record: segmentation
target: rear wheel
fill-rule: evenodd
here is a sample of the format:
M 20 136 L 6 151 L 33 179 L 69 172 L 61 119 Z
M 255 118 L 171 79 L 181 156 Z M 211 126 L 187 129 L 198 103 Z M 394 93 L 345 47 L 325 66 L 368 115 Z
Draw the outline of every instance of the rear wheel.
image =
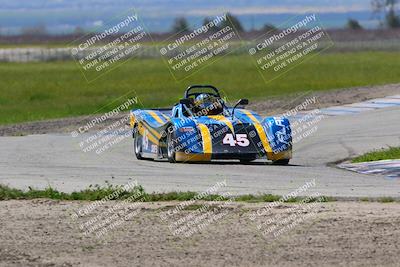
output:
M 288 159 L 281 159 L 279 160 L 273 161 L 273 164 L 276 165 L 288 165 L 290 160 Z
M 135 155 L 138 160 L 142 160 L 143 159 L 142 152 L 143 137 L 138 132 L 135 134 L 134 143 L 134 151 Z
M 169 130 L 168 132 L 167 139 L 167 149 L 168 161 L 171 163 L 176 163 L 176 154 L 174 142 L 173 137 L 173 132 L 172 134 Z

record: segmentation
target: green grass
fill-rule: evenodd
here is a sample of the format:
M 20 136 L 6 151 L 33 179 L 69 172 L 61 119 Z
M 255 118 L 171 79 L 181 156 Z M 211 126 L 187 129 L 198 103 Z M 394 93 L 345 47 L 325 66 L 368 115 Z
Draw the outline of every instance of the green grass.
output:
M 95 185 L 81 191 L 69 193 L 64 193 L 49 187 L 42 190 L 29 187 L 27 191 L 8 187 L 0 184 L 0 201 L 16 199 L 17 200 L 42 199 L 48 199 L 72 201 L 78 200 L 81 201 L 95 201 L 104 199 L 111 195 L 118 190 L 119 193 L 109 200 L 123 200 L 147 202 L 189 201 L 194 199 L 198 193 L 194 192 L 180 192 L 158 193 L 147 193 L 142 186 L 138 185 L 128 190 L 121 190 L 122 186 L 115 186 L 107 183 L 103 186 Z M 260 203 L 265 203 L 279 201 L 283 196 L 268 194 L 262 194 L 256 195 L 248 194 L 233 197 L 235 202 Z M 333 202 L 338 200 L 332 197 L 321 196 L 317 198 L 298 197 L 286 199 L 285 203 L 296 203 L 305 202 L 309 203 L 317 201 L 324 202 Z M 398 201 L 394 198 L 390 197 L 383 197 L 379 198 L 360 198 L 359 201 L 366 202 L 392 203 Z M 227 201 L 229 198 L 216 194 L 201 198 L 204 201 Z M 195 203 L 186 207 L 187 210 L 193 210 L 202 206 Z
M 379 199 L 378 198 L 378 202 L 385 203 L 390 203 L 395 202 L 395 199 L 391 197 L 383 197 Z
M 125 101 L 129 97 L 137 96 L 145 107 L 161 107 L 170 106 L 181 98 L 184 90 L 190 84 L 212 84 L 222 89 L 231 101 L 240 98 L 248 98 L 252 101 L 312 90 L 318 91 L 356 86 L 374 85 L 400 82 L 400 53 L 394 52 L 360 52 L 358 53 L 331 53 L 321 54 L 301 64 L 283 76 L 269 83 L 264 82 L 249 56 L 228 56 L 181 82 L 176 82 L 170 73 L 166 65 L 159 59 L 132 59 L 96 80 L 90 83 L 85 80 L 75 62 L 22 63 L 0 63 L 0 124 L 5 124 L 47 119 L 90 114 L 94 112 L 104 112 L 113 108 Z
M 91 186 L 87 189 L 78 192 L 66 193 L 60 192 L 50 187 L 43 190 L 29 188 L 29 190 L 25 191 L 13 188 L 0 184 L 0 200 L 20 199 L 37 199 L 42 198 L 60 200 L 83 200 L 92 201 L 101 200 L 121 189 L 121 186 L 115 186 L 108 184 L 104 186 L 94 185 L 96 186 Z M 144 200 L 146 202 L 173 201 L 186 201 L 191 200 L 198 194 L 195 192 L 181 192 L 159 193 L 146 193 L 142 186 L 137 186 L 128 190 L 121 190 L 118 194 L 114 195 L 117 197 L 109 200 L 123 200 L 131 197 L 140 195 Z M 249 202 L 253 203 L 260 202 L 271 202 L 278 201 L 282 196 L 267 194 L 263 195 L 246 195 L 235 197 L 235 201 L 240 202 Z M 226 201 L 228 198 L 216 194 L 214 195 L 208 195 L 200 200 L 211 201 Z M 285 202 L 290 203 L 295 203 L 305 199 L 305 197 L 290 198 Z M 334 199 L 326 197 L 323 197 L 324 201 L 322 202 L 334 201 Z M 315 201 L 315 199 L 311 199 L 309 202 Z M 188 209 L 193 208 L 198 204 L 192 204 L 195 206 Z
M 393 159 L 400 159 L 400 147 L 391 147 L 387 149 L 383 149 L 370 152 L 355 158 L 352 161 L 353 163 L 366 162 L 382 160 Z
M 9 187 L 0 184 L 0 201 L 9 200 L 53 199 L 53 200 L 76 201 L 96 201 L 106 199 L 118 190 L 119 193 L 109 200 L 122 200 L 148 202 L 190 201 L 198 194 L 195 192 L 181 192 L 159 193 L 146 193 L 142 186 L 139 185 L 129 190 L 120 190 L 122 186 L 114 186 L 108 183 L 104 186 L 95 185 L 81 191 L 69 193 L 64 193 L 49 187 L 43 190 L 39 189 L 30 188 L 26 191 Z M 249 194 L 234 197 L 234 202 L 259 203 L 265 203 L 279 201 L 282 197 L 278 195 L 266 194 L 255 195 Z M 286 199 L 285 203 L 296 203 L 305 202 L 309 203 L 317 201 L 322 202 L 334 202 L 338 200 L 333 197 L 321 196 L 317 198 L 298 197 Z M 369 198 L 364 197 L 357 199 L 362 202 L 370 202 L 389 203 L 398 202 L 398 200 L 391 197 Z M 209 195 L 199 200 L 206 201 L 226 201 L 230 199 L 220 195 Z M 187 210 L 194 210 L 203 206 L 199 204 L 195 203 L 184 208 Z
M 78 192 L 66 193 L 60 192 L 50 187 L 42 190 L 31 188 L 27 191 L 25 191 L 8 187 L 9 186 L 0 185 L 0 200 L 19 199 L 34 199 L 43 198 L 61 200 L 87 200 L 91 201 L 100 200 L 110 195 L 118 189 L 120 188 L 117 186 L 108 185 L 103 187 L 97 186 L 91 186 L 87 189 Z M 144 192 L 143 188 L 139 186 L 129 191 L 122 191 L 122 193 L 118 194 L 118 198 L 114 198 L 122 200 L 126 199 L 138 192 Z

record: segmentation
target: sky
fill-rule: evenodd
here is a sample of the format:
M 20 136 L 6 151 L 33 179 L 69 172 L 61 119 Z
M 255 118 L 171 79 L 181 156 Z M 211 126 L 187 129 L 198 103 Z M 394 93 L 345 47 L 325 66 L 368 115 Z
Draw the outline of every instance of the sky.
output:
M 316 12 L 324 22 L 326 27 L 343 27 L 349 17 L 357 19 L 367 28 L 377 26 L 377 20 L 372 16 L 370 0 L 271 0 L 190 0 L 63 0 L 0 0 L 0 33 L 16 32 L 22 28 L 43 25 L 50 31 L 54 33 L 64 33 L 72 30 L 79 26 L 86 29 L 90 29 L 104 23 L 112 17 L 122 13 L 128 9 L 135 8 L 151 31 L 168 31 L 175 17 L 185 16 L 191 24 L 197 25 L 204 17 L 218 15 L 228 11 L 239 17 L 243 23 L 246 29 L 262 27 L 266 23 L 278 25 L 291 16 L 308 12 Z

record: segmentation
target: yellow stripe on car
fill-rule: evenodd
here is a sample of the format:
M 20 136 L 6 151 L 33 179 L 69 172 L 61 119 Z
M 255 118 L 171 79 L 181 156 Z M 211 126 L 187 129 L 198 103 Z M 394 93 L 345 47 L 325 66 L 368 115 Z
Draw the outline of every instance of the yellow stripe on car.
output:
M 212 141 L 210 132 L 207 126 L 203 124 L 198 124 L 202 137 L 203 145 L 203 153 L 205 154 L 209 154 L 210 158 L 211 157 L 212 151 Z
M 247 110 L 239 110 L 248 116 L 251 120 L 253 123 L 260 123 L 256 117 L 250 112 Z
M 139 132 L 142 136 L 146 136 L 151 142 L 157 145 L 158 145 L 159 141 L 150 133 L 149 129 L 148 129 L 144 126 L 143 125 L 139 125 Z
M 162 113 L 161 114 L 164 118 L 164 120 L 165 118 L 167 122 L 168 121 L 171 119 L 169 117 Z
M 272 152 L 272 150 L 269 143 L 267 136 L 262 125 L 258 123 L 254 123 L 255 128 L 260 138 L 265 151 L 268 152 Z
M 155 120 L 161 124 L 164 124 L 165 123 L 157 113 L 153 111 L 147 111 Z
M 146 129 L 152 133 L 155 137 L 159 139 L 161 138 L 161 134 L 159 133 L 155 130 L 149 125 L 144 121 L 142 121 L 142 123 Z
M 259 136 L 262 143 L 263 147 L 266 152 L 272 152 L 272 150 L 270 146 L 268 138 L 263 127 L 260 123 L 258 119 L 250 112 L 246 110 L 241 110 L 241 112 L 242 112 L 248 116 L 253 123 L 258 135 Z
M 215 115 L 213 116 L 208 116 L 208 118 L 212 119 L 225 123 L 229 128 L 234 135 L 234 128 L 232 122 L 224 116 L 220 115 Z
M 133 128 L 135 124 L 136 120 L 135 116 L 132 112 L 130 115 L 130 127 Z

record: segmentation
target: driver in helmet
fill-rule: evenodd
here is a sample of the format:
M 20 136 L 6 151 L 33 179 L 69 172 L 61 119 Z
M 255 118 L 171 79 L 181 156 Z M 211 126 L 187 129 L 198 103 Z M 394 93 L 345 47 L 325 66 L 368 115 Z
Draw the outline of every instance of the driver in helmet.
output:
M 196 113 L 201 116 L 215 115 L 219 115 L 223 113 L 223 102 L 221 98 L 206 93 L 202 93 L 195 98 L 194 104 L 196 109 Z

